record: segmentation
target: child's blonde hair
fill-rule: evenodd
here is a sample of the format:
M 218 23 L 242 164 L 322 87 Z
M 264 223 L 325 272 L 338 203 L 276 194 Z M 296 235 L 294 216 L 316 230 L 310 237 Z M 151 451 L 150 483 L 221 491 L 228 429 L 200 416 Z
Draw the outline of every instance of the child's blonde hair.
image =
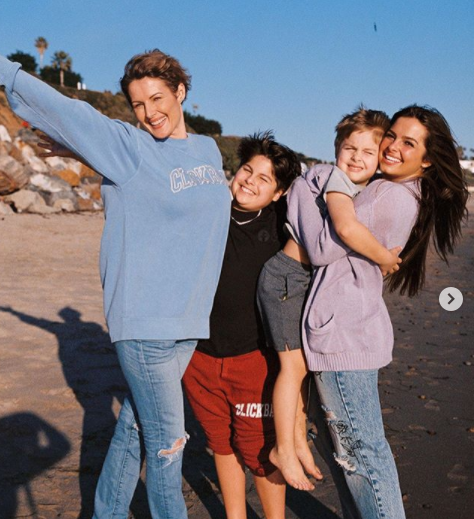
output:
M 360 131 L 373 130 L 374 134 L 374 138 L 380 137 L 381 139 L 390 126 L 390 120 L 387 114 L 382 111 L 366 109 L 362 104 L 356 111 L 346 115 L 340 120 L 335 129 L 336 133 L 335 142 L 334 140 L 336 158 L 338 155 L 342 142 L 354 132 Z

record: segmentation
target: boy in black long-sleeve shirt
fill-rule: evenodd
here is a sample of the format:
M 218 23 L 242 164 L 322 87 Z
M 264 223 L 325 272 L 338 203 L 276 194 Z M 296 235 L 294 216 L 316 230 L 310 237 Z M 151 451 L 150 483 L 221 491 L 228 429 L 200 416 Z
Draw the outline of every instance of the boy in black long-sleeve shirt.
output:
M 266 517 L 284 518 L 285 498 L 285 484 L 281 474 L 268 459 L 268 455 L 275 442 L 272 406 L 272 390 L 280 366 L 274 351 L 266 346 L 255 298 L 258 277 L 264 263 L 281 248 L 285 240 L 283 235 L 284 211 L 278 211 L 276 203 L 301 171 L 299 160 L 293 151 L 275 141 L 271 133 L 267 132 L 243 139 L 239 148 L 240 167 L 232 183 L 233 201 L 230 226 L 222 270 L 210 319 L 210 339 L 200 341 L 183 379 L 187 395 L 196 417 L 204 429 L 209 446 L 213 451 L 227 517 L 245 516 L 245 465 L 251 470 Z

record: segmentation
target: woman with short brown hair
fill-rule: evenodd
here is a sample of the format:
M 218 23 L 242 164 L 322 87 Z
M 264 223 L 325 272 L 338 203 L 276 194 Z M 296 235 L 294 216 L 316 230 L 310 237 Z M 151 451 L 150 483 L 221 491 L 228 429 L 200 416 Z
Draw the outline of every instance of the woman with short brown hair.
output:
M 140 462 L 138 431 L 142 433 L 146 450 L 148 499 L 152 516 L 161 519 L 185 519 L 187 512 L 181 489 L 181 471 L 183 451 L 188 437 L 185 431 L 181 378 L 194 351 L 198 339 L 209 337 L 209 315 L 220 272 L 229 223 L 230 197 L 219 151 L 214 141 L 207 137 L 186 133 L 182 104 L 190 87 L 190 77 L 177 60 L 159 51 L 155 50 L 133 57 L 126 66 L 122 87 L 144 131 L 124 122 L 109 119 L 86 103 L 68 98 L 32 76 L 20 70 L 20 65 L 0 57 L 0 84 L 4 86 L 12 109 L 21 117 L 73 152 L 103 176 L 102 191 L 106 217 L 101 246 L 100 265 L 106 320 L 130 393 L 124 402 L 97 489 L 94 518 L 128 517 L 128 507 L 139 477 Z M 138 446 L 138 453 L 128 451 L 132 441 Z

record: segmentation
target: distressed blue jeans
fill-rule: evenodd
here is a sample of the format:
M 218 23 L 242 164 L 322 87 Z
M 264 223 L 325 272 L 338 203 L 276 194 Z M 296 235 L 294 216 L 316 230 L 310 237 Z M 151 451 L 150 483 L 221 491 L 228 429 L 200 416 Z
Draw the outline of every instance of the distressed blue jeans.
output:
M 140 475 L 141 457 L 141 438 L 144 442 L 146 461 L 146 484 L 149 506 L 153 519 L 186 519 L 187 511 L 182 491 L 182 465 L 183 451 L 187 438 L 184 426 L 184 409 L 181 379 L 196 347 L 196 341 L 125 340 L 115 343 L 120 364 L 131 393 L 124 401 L 97 487 L 94 506 L 94 519 L 127 519 L 131 501 Z
M 355 517 L 359 514 L 362 519 L 404 519 L 405 517 L 397 470 L 390 447 L 385 437 L 378 391 L 378 370 L 362 370 L 358 371 L 326 372 L 314 373 L 315 382 L 322 409 L 316 416 L 314 420 L 318 428 L 318 439 L 315 443 L 322 456 L 329 462 L 341 500 L 345 517 Z M 337 470 L 334 466 L 334 459 L 342 470 L 343 478 L 337 476 Z

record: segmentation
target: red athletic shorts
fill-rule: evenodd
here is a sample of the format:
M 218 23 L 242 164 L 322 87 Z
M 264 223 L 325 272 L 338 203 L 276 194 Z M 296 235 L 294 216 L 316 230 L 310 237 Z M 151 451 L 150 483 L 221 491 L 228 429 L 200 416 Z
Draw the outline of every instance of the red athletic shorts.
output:
M 195 351 L 183 378 L 184 385 L 187 396 L 194 413 L 203 428 L 206 435 L 209 448 L 219 455 L 239 454 L 252 473 L 258 476 L 270 475 L 276 468 L 268 459 L 269 453 L 275 443 L 275 431 L 273 419 L 272 396 L 275 380 L 279 370 L 279 363 L 276 353 L 270 348 L 264 352 L 259 350 L 235 357 L 217 358 Z

